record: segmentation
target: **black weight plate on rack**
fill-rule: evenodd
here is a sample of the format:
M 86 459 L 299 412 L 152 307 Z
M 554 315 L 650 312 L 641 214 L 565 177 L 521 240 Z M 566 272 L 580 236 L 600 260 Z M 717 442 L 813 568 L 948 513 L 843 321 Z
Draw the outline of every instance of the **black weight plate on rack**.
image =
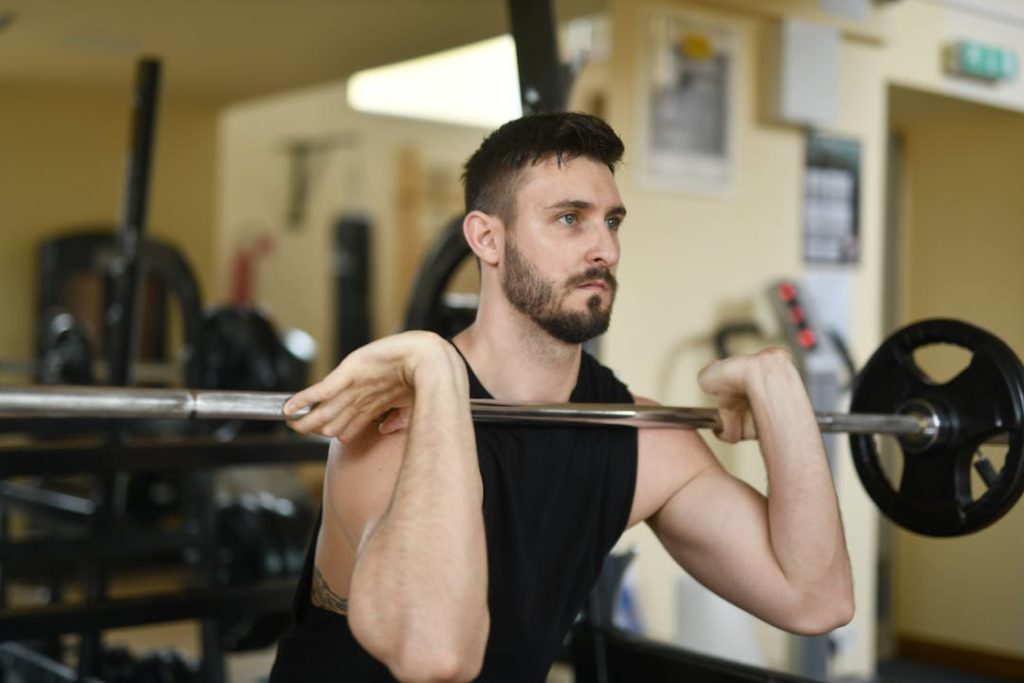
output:
M 850 435 L 850 442 L 855 464 L 865 489 L 884 514 L 898 524 L 914 532 L 931 536 L 957 536 L 977 531 L 999 520 L 1017 501 L 1024 490 L 1024 367 L 1011 349 L 991 333 L 967 323 L 948 319 L 935 319 L 918 322 L 896 332 L 876 350 L 854 382 L 850 412 L 894 414 L 904 411 L 910 402 L 924 401 L 933 406 L 940 419 L 939 435 L 931 445 L 922 449 L 901 438 L 903 468 L 899 484 L 895 488 L 884 473 L 874 435 Z M 957 346 L 971 353 L 970 363 L 955 377 L 944 383 L 935 383 L 914 361 L 915 350 L 938 344 Z M 973 458 L 982 444 L 999 433 L 1008 433 L 1008 450 L 999 476 L 983 495 L 974 500 L 971 493 L 971 473 Z
M 74 319 L 71 314 L 61 309 L 53 309 L 41 319 L 38 343 L 38 362 L 36 381 L 41 384 L 86 385 L 94 384 L 93 367 L 94 354 L 89 334 L 84 325 Z
M 283 349 L 277 331 L 267 317 L 254 308 L 225 307 L 212 310 L 205 318 L 202 329 L 203 343 L 203 357 L 201 365 L 201 388 L 246 391 L 286 391 L 285 369 L 282 363 Z

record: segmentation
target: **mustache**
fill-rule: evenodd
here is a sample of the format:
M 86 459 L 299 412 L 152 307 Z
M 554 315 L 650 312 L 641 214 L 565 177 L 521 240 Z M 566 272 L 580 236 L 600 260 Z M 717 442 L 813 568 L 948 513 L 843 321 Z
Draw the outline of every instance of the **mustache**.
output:
M 587 282 L 600 281 L 604 282 L 614 294 L 618 286 L 617 280 L 610 270 L 594 267 L 569 278 L 566 282 L 566 288 L 571 290 Z

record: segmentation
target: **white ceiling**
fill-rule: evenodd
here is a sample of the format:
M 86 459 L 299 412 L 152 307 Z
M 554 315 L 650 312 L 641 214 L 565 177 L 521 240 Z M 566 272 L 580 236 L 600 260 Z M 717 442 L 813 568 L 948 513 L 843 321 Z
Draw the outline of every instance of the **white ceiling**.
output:
M 227 102 L 338 79 L 366 67 L 385 64 L 492 37 L 508 31 L 507 0 L 0 0 L 0 26 L 5 15 L 12 19 L 0 32 L 0 84 L 126 88 L 133 82 L 135 61 L 144 54 L 161 58 L 164 68 L 163 92 L 170 96 Z M 559 5 L 560 19 L 602 10 L 605 0 L 563 0 Z

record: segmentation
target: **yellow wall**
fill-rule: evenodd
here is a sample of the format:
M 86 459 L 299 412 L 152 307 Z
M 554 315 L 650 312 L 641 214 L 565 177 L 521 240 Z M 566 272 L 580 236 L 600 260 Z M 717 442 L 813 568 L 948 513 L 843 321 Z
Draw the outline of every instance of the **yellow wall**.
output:
M 75 224 L 116 223 L 120 218 L 124 169 L 129 133 L 130 82 L 116 92 L 5 86 L 0 93 L 0 149 L 4 150 L 0 171 L 0 220 L 3 224 L 0 258 L 0 305 L 5 321 L 0 328 L 0 356 L 27 358 L 32 349 L 35 321 L 36 249 L 39 241 Z M 202 104 L 166 101 L 161 104 L 150 198 L 149 234 L 175 243 L 185 251 L 204 288 L 211 279 L 215 183 L 215 109 Z
M 1024 195 L 1020 191 L 1020 180 L 1024 175 L 1024 116 L 976 106 L 942 109 L 939 98 L 903 92 L 900 100 L 918 104 L 916 114 L 908 123 L 896 122 L 904 143 L 905 187 L 903 321 L 940 316 L 962 318 L 992 331 L 1024 358 L 1024 308 L 1019 303 L 1024 287 Z M 1024 591 L 1020 585 L 1024 569 L 1024 509 L 1019 505 L 994 526 L 973 535 L 952 539 L 932 539 L 900 531 L 896 535 L 894 610 L 897 635 L 996 652 L 1019 657 L 1024 656 Z
M 372 227 L 372 327 L 378 336 L 398 331 L 409 294 L 406 287 L 411 273 L 402 266 L 404 245 L 399 238 L 403 201 L 415 207 L 413 234 L 426 245 L 449 217 L 461 211 L 462 202 L 458 180 L 462 164 L 487 132 L 479 129 L 360 114 L 348 108 L 343 82 L 236 105 L 224 114 L 220 127 L 221 166 L 217 255 L 223 297 L 228 263 L 234 250 L 258 234 L 270 234 L 276 242 L 275 250 L 259 264 L 256 298 L 280 325 L 305 329 L 319 342 L 320 350 L 313 376 L 321 376 L 334 365 L 332 255 L 332 231 L 335 219 L 344 212 L 357 212 L 369 216 Z M 288 143 L 295 140 L 337 139 L 340 134 L 347 143 L 313 157 L 305 224 L 299 229 L 289 229 L 286 218 L 290 185 Z

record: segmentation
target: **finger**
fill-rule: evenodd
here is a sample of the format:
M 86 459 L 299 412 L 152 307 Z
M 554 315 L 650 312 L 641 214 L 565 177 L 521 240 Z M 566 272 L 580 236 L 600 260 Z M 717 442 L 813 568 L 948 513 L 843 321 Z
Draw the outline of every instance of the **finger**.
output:
M 338 423 L 332 424 L 332 429 L 336 434 L 339 440 L 346 443 L 356 438 L 361 434 L 369 427 L 376 422 L 378 416 L 373 414 L 362 412 L 353 414 L 341 424 L 339 419 Z
M 312 411 L 305 416 L 288 424 L 291 428 L 301 433 L 322 433 L 322 427 L 336 418 L 345 408 L 348 404 L 348 400 L 342 396 L 335 396 L 332 400 L 316 403 Z
M 282 413 L 286 416 L 290 416 L 302 409 L 311 405 L 311 401 L 309 397 L 309 389 L 298 392 L 287 399 L 282 408 Z
M 319 434 L 347 442 L 361 434 L 369 425 L 379 421 L 381 415 L 385 414 L 395 403 L 400 400 L 404 392 L 396 390 L 381 393 L 373 392 L 356 397 L 335 413 L 333 417 L 317 428 Z
M 715 431 L 716 436 L 722 441 L 727 443 L 734 444 L 741 440 L 743 433 L 743 415 L 731 410 L 719 410 L 722 427 Z
M 738 437 L 737 430 L 730 428 L 725 428 L 719 432 L 716 432 L 716 435 L 720 441 L 730 444 L 737 444 L 741 439 Z
M 698 373 L 697 377 L 698 384 L 705 393 L 712 393 L 709 387 L 714 382 L 715 366 L 720 361 L 712 360 L 703 366 Z
M 745 358 L 736 356 L 711 362 L 699 372 L 697 378 L 699 386 L 708 394 L 734 393 L 742 388 L 742 369 L 741 364 Z
M 325 380 L 311 386 L 295 394 L 286 401 L 282 409 L 283 413 L 287 416 L 292 415 L 303 408 L 312 407 L 327 400 L 332 394 L 337 392 L 337 390 L 332 390 L 326 379 Z
M 714 432 L 719 441 L 731 444 L 737 443 L 737 439 L 735 437 L 735 431 L 729 424 Z
M 728 374 L 729 366 L 728 359 L 712 361 L 703 367 L 699 372 L 697 376 L 698 384 L 704 392 L 714 395 L 729 390 Z
M 743 429 L 743 434 L 742 436 L 743 440 L 752 440 L 757 438 L 757 433 L 756 428 L 755 417 L 752 412 L 748 411 L 744 414 Z
M 347 390 L 353 384 L 353 367 L 347 359 L 318 382 L 298 392 L 286 401 L 283 407 L 284 415 L 289 415 L 304 407 L 311 407 L 317 404 L 328 400 L 335 395 Z

